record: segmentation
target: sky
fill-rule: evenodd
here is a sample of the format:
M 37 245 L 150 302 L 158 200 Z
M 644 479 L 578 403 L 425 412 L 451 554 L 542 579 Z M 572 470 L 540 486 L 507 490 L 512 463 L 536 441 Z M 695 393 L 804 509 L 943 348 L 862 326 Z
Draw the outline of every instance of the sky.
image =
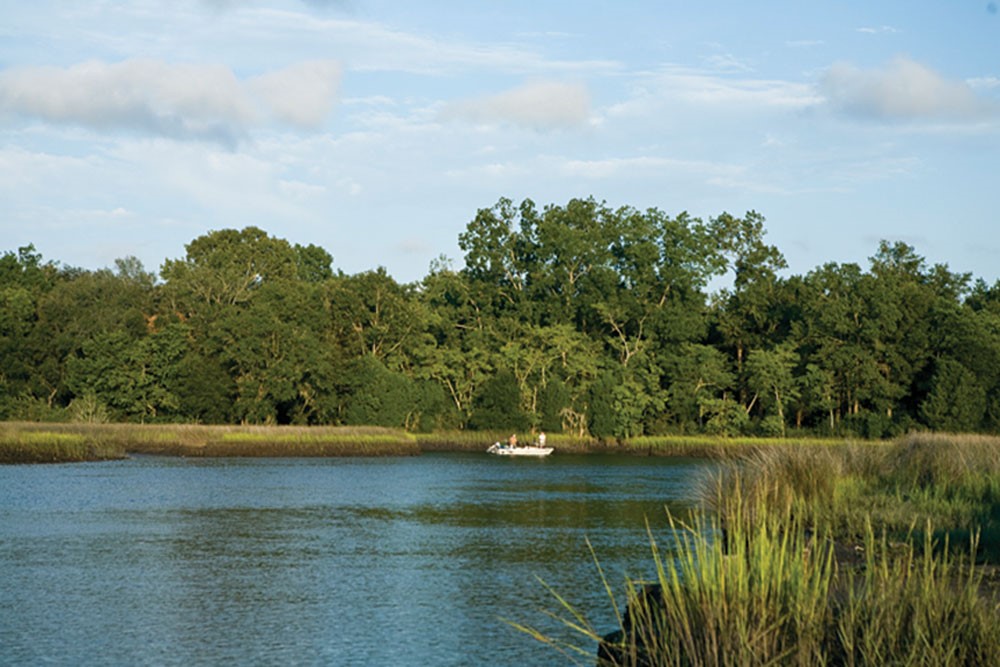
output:
M 479 209 L 492 207 L 501 197 L 562 206 L 575 197 L 702 218 L 756 211 L 765 217 L 766 239 L 786 256 L 789 274 L 802 275 L 829 262 L 867 264 L 881 240 L 906 242 L 928 261 L 992 283 L 1000 278 L 1000 24 L 997 2 L 977 0 L 885 0 L 718 2 L 598 0 L 158 0 L 0 0 L 0 253 L 32 243 L 45 260 L 96 271 L 131 255 L 157 273 L 165 260 L 185 257 L 185 245 L 212 230 L 256 226 L 291 243 L 320 245 L 334 257 L 333 269 L 352 274 L 383 267 L 400 282 L 419 281 L 441 256 L 462 267 L 458 238 Z

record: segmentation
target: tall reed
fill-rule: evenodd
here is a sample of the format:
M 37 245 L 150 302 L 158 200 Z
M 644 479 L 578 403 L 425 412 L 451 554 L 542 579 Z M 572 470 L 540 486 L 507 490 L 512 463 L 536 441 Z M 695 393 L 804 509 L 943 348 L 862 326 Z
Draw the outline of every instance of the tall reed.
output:
M 866 557 L 857 567 L 838 563 L 831 538 L 806 531 L 791 512 L 783 517 L 762 508 L 722 538 L 719 524 L 704 513 L 687 525 L 668 518 L 673 548 L 662 552 L 651 536 L 650 543 L 657 574 L 655 582 L 625 581 L 625 611 L 617 614 L 619 629 L 602 637 L 579 611 L 557 596 L 561 610 L 553 613 L 580 641 L 559 640 L 522 624 L 515 626 L 563 653 L 576 664 L 594 664 L 594 651 L 586 648 L 599 643 L 597 665 L 617 667 L 787 665 L 879 665 L 964 666 L 1000 664 L 1000 607 L 980 597 L 981 574 L 970 560 L 959 561 L 925 543 L 919 550 L 912 542 L 894 546 L 871 528 L 860 546 Z M 616 597 L 602 575 L 612 605 Z
M 35 430 L 21 430 L 4 425 L 0 430 L 0 463 L 47 463 L 93 461 L 125 458 L 125 449 L 107 440 L 89 438 L 77 433 L 70 433 L 48 427 Z
M 73 461 L 123 457 L 128 453 L 207 457 L 216 456 L 352 456 L 415 455 L 420 451 L 414 437 L 400 430 L 374 427 L 217 426 L 180 424 L 82 424 L 0 423 L 0 461 Z
M 670 545 L 662 550 L 649 534 L 656 581 L 625 581 L 625 612 L 620 612 L 611 585 L 600 577 L 618 619 L 618 630 L 603 636 L 559 596 L 556 615 L 580 640 L 575 644 L 520 625 L 521 630 L 575 658 L 597 642 L 601 665 L 685 665 L 1000 665 L 1000 606 L 995 583 L 987 584 L 981 559 L 989 560 L 991 552 L 980 547 L 979 534 L 1000 522 L 1000 465 L 994 466 L 1000 439 L 921 437 L 903 439 L 889 447 L 855 445 L 832 448 L 765 448 L 728 464 L 704 486 L 704 506 L 686 525 L 668 516 Z

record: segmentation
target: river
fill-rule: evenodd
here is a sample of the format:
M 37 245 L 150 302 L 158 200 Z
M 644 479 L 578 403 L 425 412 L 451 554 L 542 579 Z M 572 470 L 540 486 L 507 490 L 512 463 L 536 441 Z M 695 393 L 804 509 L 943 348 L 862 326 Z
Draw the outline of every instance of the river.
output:
M 621 603 L 623 577 L 649 578 L 653 573 L 646 518 L 662 546 L 668 542 L 664 506 L 678 512 L 690 507 L 696 483 L 709 467 L 707 462 L 684 459 L 555 455 L 543 460 L 499 459 L 482 454 L 427 454 L 419 457 L 303 459 L 195 459 L 142 456 L 116 462 L 0 467 L 0 660 L 6 665 L 324 665 L 399 666 L 573 664 L 564 656 L 509 626 L 502 618 L 534 626 L 561 638 L 578 639 L 543 612 L 560 610 L 543 581 L 588 615 L 597 628 L 612 630 L 615 618 L 586 543 L 590 541 Z

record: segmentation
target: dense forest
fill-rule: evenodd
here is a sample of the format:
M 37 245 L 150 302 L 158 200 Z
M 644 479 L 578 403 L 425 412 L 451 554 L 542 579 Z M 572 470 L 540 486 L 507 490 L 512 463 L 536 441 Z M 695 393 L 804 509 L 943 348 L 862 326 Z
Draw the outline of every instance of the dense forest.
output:
M 459 270 L 442 257 L 417 284 L 399 284 L 381 268 L 350 276 L 334 271 L 331 253 L 321 247 L 293 244 L 254 227 L 213 231 L 188 243 L 185 257 L 164 262 L 157 277 L 133 257 L 117 260 L 115 269 L 83 270 L 44 260 L 31 245 L 0 256 L 0 419 L 275 424 L 374 424 L 414 429 L 530 429 L 587 434 L 607 440 L 673 433 L 782 435 L 794 431 L 877 438 L 915 429 L 1000 432 L 1000 288 L 927 262 L 906 244 L 881 242 L 867 266 L 828 263 L 802 276 L 785 276 L 781 251 L 765 242 L 764 220 L 758 213 L 702 219 L 579 199 L 539 210 L 533 202 L 503 200 L 478 212 L 458 239 L 465 265 Z

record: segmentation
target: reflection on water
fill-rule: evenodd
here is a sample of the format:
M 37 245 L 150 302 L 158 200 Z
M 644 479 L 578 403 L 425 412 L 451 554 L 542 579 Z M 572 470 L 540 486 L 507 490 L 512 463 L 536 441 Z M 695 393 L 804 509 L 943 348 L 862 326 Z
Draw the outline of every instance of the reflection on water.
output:
M 665 459 L 555 456 L 543 461 L 498 460 L 482 455 L 439 455 L 390 459 L 247 459 L 195 460 L 149 457 L 99 464 L 0 467 L 0 645 L 4 664 L 147 665 L 218 664 L 455 665 L 565 664 L 565 659 L 513 630 L 499 619 L 508 618 L 565 633 L 539 610 L 557 606 L 538 579 L 556 588 L 601 625 L 611 627 L 611 610 L 586 547 L 590 540 L 613 584 L 627 574 L 647 577 L 652 567 L 645 522 L 662 529 L 663 507 L 683 512 L 706 463 Z

